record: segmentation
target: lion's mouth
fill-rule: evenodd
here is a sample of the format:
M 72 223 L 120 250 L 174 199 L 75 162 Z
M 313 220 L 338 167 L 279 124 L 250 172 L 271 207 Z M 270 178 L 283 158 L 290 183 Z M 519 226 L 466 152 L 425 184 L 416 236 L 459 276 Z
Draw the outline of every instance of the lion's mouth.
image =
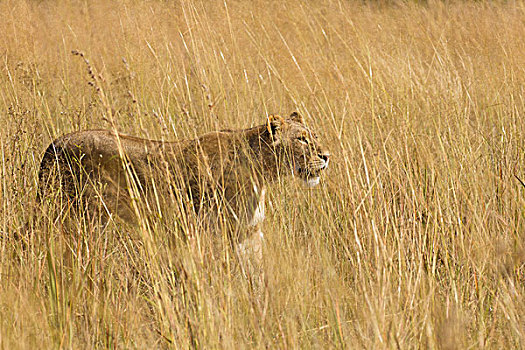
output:
M 322 170 L 326 169 L 326 165 L 321 168 L 315 169 L 316 170 L 305 168 L 300 168 L 300 166 L 297 170 L 298 175 L 304 180 L 305 184 L 309 187 L 313 187 L 319 184 L 320 180 L 320 174 Z

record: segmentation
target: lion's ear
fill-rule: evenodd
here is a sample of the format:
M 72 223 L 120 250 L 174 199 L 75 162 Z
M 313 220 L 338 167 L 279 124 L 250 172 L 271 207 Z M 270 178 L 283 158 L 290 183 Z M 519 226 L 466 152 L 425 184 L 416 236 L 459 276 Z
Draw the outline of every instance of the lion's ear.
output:
M 295 111 L 291 113 L 290 118 L 291 120 L 299 123 L 304 124 L 304 120 L 303 116 L 298 113 L 298 112 Z
M 274 136 L 279 133 L 284 122 L 283 118 L 277 115 L 269 115 L 267 121 L 267 128 L 269 133 L 273 136 Z

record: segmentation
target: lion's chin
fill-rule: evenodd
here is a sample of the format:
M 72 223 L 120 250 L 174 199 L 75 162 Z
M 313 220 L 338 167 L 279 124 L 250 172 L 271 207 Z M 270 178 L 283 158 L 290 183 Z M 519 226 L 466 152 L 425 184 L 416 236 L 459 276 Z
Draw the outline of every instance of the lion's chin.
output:
M 318 185 L 320 181 L 320 177 L 318 176 L 316 177 L 310 177 L 306 179 L 305 180 L 306 185 L 309 187 L 314 187 Z

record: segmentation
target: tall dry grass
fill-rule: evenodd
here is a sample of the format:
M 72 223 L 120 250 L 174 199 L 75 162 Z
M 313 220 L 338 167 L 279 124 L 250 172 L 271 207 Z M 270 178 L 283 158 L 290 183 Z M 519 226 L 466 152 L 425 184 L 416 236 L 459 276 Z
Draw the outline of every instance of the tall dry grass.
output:
M 6 1 L 0 2 L 0 201 L 0 347 L 5 348 L 337 348 L 518 348 L 524 345 L 525 321 L 524 183 L 525 109 L 525 6 L 521 1 L 495 2 L 362 3 L 343 1 L 184 1 L 180 3 L 153 1 Z M 216 128 L 244 128 L 261 123 L 268 113 L 287 113 L 298 109 L 333 153 L 331 168 L 318 188 L 309 191 L 290 178 L 271 186 L 261 287 L 241 275 L 228 255 L 209 262 L 199 248 L 188 244 L 177 225 L 183 218 L 171 217 L 174 226 L 132 227 L 117 224 L 101 227 L 77 218 L 71 226 L 47 217 L 48 211 L 35 201 L 39 160 L 49 141 L 62 133 L 82 129 L 115 127 L 122 132 L 159 139 L 188 138 Z M 88 75 L 86 63 L 71 50 L 83 52 L 93 70 Z

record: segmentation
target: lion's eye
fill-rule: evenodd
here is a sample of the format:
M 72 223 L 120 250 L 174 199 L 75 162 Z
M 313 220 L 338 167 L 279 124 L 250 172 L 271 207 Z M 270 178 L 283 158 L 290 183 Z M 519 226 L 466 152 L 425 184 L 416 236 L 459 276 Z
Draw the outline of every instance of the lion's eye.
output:
M 302 136 L 301 136 L 297 138 L 300 142 L 307 144 L 309 143 L 308 139 L 306 137 Z

